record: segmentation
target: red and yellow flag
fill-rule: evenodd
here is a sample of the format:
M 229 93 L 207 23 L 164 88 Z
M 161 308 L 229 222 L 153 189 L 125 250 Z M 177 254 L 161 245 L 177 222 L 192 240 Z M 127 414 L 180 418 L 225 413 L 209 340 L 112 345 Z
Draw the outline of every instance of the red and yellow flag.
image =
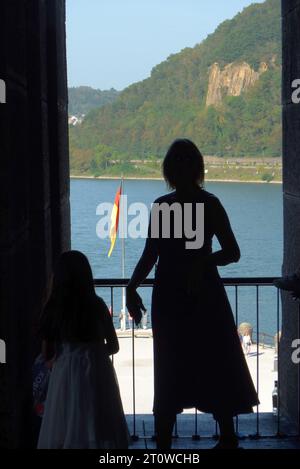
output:
M 110 234 L 111 244 L 110 249 L 108 255 L 108 257 L 110 257 L 114 248 L 116 240 L 119 222 L 120 207 L 120 203 L 122 191 L 122 184 L 117 191 L 111 216 L 111 221 Z

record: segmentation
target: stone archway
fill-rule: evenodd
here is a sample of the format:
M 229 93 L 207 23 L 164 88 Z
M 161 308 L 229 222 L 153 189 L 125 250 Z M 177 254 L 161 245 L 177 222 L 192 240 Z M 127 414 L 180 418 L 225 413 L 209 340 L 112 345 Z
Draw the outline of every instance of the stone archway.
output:
M 1 213 L 0 248 L 0 309 L 0 338 L 6 343 L 7 365 L 0 365 L 0 446 L 30 447 L 31 437 L 29 429 L 31 406 L 31 366 L 34 348 L 32 326 L 40 311 L 45 287 L 54 262 L 58 254 L 70 246 L 69 183 L 67 109 L 67 80 L 65 41 L 65 0 L 50 0 L 30 2 L 23 0 L 2 0 L 0 7 L 0 17 L 3 22 L 0 28 L 0 79 L 4 81 L 6 92 L 6 104 L 1 104 L 0 125 L 1 182 L 0 189 Z M 291 102 L 291 82 L 300 76 L 300 0 L 282 0 L 283 24 L 283 113 L 284 153 L 283 157 L 284 183 L 284 273 L 291 273 L 300 263 L 300 106 Z M 281 348 L 281 401 L 285 415 L 294 421 L 298 413 L 298 370 L 291 360 L 291 341 L 298 337 L 297 306 L 284 295 L 283 300 L 283 320 Z
M 282 0 L 283 34 L 283 81 L 282 85 L 283 109 L 283 186 L 284 208 L 284 255 L 283 274 L 293 273 L 300 266 L 300 130 L 300 104 L 293 103 L 292 98 L 293 89 L 292 82 L 300 77 L 300 0 Z M 283 313 L 282 336 L 280 348 L 281 402 L 283 413 L 291 420 L 296 423 L 298 418 L 298 399 L 299 385 L 298 368 L 291 360 L 292 350 L 291 345 L 293 340 L 299 337 L 298 322 L 298 305 L 290 300 L 289 295 L 284 294 L 282 298 L 283 302 Z
M 0 447 L 28 447 L 32 446 L 31 403 L 32 390 L 31 367 L 35 349 L 34 336 L 34 327 L 41 310 L 44 292 L 55 260 L 59 254 L 70 246 L 69 181 L 67 106 L 67 82 L 65 36 L 65 0 L 26 1 L 2 0 L 0 4 L 0 78 L 5 84 L 6 104 L 0 104 L 0 171 L 1 175 L 0 196 L 0 340 L 5 341 L 6 364 L 0 364 Z

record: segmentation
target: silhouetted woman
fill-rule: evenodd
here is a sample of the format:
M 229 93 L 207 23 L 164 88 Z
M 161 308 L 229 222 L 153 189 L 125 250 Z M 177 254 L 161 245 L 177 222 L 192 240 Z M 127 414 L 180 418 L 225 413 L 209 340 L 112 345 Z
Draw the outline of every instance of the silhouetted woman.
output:
M 98 449 L 127 448 L 129 439 L 127 426 L 123 411 L 117 380 L 109 355 L 117 353 L 119 349 L 118 341 L 109 311 L 104 301 L 95 294 L 92 273 L 88 260 L 83 254 L 77 251 L 71 251 L 62 254 L 55 269 L 51 294 L 44 311 L 41 327 L 45 358 L 50 359 L 55 354 L 38 445 L 38 448 L 52 449 L 67 448 L 85 449 L 94 448 Z
M 157 263 L 152 299 L 152 319 L 154 346 L 154 410 L 158 449 L 168 449 L 171 445 L 171 436 L 176 415 L 187 408 L 196 408 L 203 412 L 212 413 L 219 424 L 220 430 L 219 448 L 236 448 L 238 443 L 234 430 L 233 415 L 253 412 L 252 407 L 258 403 L 257 395 L 244 357 L 228 299 L 217 268 L 240 260 L 240 251 L 225 210 L 217 197 L 203 189 L 204 177 L 204 160 L 197 147 L 188 139 L 179 139 L 172 144 L 163 163 L 164 178 L 175 191 L 156 200 L 159 207 L 179 203 L 184 214 L 188 215 L 186 203 L 192 207 L 192 225 L 195 230 L 197 219 L 197 203 L 204 204 L 204 245 L 197 249 L 187 249 L 186 236 L 178 237 L 178 222 L 175 228 L 175 215 L 170 217 L 170 238 L 162 236 L 163 214 L 160 220 L 159 236 L 151 237 L 151 222 L 144 251 L 127 288 L 127 307 L 137 323 L 140 319 L 143 303 L 136 290 Z M 222 249 L 212 253 L 212 242 L 215 235 Z M 222 355 L 216 344 L 222 344 Z

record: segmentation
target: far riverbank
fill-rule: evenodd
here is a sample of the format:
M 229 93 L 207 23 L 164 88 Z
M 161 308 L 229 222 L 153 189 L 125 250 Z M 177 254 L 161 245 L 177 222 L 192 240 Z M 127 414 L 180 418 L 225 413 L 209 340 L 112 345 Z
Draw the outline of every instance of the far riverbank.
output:
M 250 183 L 271 183 L 282 184 L 282 158 L 234 158 L 228 159 L 210 156 L 205 158 L 205 178 L 207 182 Z M 100 167 L 93 171 L 87 169 L 84 171 L 71 165 L 71 177 L 81 179 L 119 179 L 122 174 L 126 179 L 139 180 L 162 180 L 162 160 L 151 161 L 147 160 L 131 160 L 126 162 L 118 161 L 112 161 L 104 167 Z
M 204 182 L 211 183 L 209 182 L 217 183 L 215 182 L 226 183 L 235 183 L 256 184 L 282 184 L 282 181 L 278 180 L 269 181 L 255 180 L 249 180 L 227 179 L 214 179 L 206 178 Z M 101 176 L 79 175 L 74 175 L 70 174 L 70 179 L 76 179 L 109 180 L 120 180 L 123 176 Z M 135 180 L 158 181 L 163 181 L 163 177 L 151 177 L 133 176 L 129 176 L 125 175 L 123 179 L 130 180 Z

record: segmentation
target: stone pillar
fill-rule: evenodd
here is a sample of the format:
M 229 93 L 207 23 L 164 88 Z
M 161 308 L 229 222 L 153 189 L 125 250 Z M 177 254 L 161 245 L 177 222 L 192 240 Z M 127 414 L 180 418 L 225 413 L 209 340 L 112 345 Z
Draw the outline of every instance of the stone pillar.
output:
M 0 257 L 0 338 L 6 341 L 7 365 L 0 365 L 0 447 L 31 447 L 33 439 L 31 431 L 32 405 L 31 399 L 32 391 L 31 367 L 38 345 L 36 338 L 36 327 L 53 265 L 59 254 L 70 247 L 69 181 L 65 31 L 65 0 L 2 0 L 0 4 L 0 78 L 6 82 L 7 104 L 0 104 Z
M 300 104 L 292 103 L 292 82 L 296 79 L 300 79 L 300 0 L 282 0 L 283 28 L 283 162 L 284 216 L 284 257 L 283 274 L 291 274 L 300 266 Z M 299 387 L 297 366 L 293 364 L 291 358 L 292 350 L 291 345 L 293 340 L 298 338 L 298 309 L 297 304 L 293 302 L 288 294 L 283 294 L 283 316 L 282 335 L 280 347 L 281 401 L 283 413 L 292 421 L 296 423 L 298 416 L 298 393 Z

